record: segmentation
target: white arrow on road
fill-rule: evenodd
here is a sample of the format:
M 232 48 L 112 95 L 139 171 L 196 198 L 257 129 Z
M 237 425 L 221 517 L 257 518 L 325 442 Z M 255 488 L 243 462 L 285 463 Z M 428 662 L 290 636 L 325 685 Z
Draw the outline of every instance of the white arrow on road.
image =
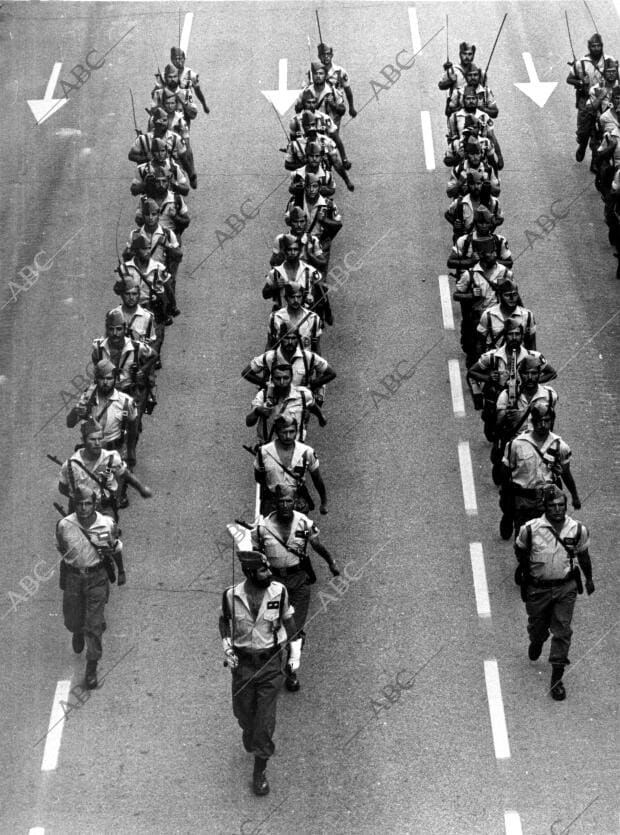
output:
M 279 59 L 278 72 L 278 90 L 260 90 L 270 103 L 272 103 L 280 115 L 284 115 L 299 95 L 302 90 L 287 90 L 287 83 L 288 62 L 286 58 Z
M 46 88 L 44 98 L 40 100 L 28 100 L 28 104 L 33 114 L 37 124 L 41 124 L 48 119 L 51 115 L 59 110 L 69 100 L 68 98 L 56 99 L 52 98 L 58 79 L 63 62 L 56 62 L 54 66 Z
M 557 85 L 557 82 L 540 82 L 530 53 L 524 52 L 522 55 L 530 81 L 526 83 L 515 83 L 515 86 L 535 102 L 542 109 Z

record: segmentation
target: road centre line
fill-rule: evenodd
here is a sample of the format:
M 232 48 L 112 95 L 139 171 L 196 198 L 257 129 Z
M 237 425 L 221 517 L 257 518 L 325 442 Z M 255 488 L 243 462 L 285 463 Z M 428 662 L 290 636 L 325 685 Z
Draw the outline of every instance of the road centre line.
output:
M 477 515 L 477 504 L 470 447 L 468 441 L 459 441 L 458 446 L 458 453 L 462 486 L 464 505 L 467 515 Z
M 506 759 L 511 757 L 500 684 L 498 665 L 496 659 L 489 659 L 484 661 L 484 670 L 487 694 L 496 759 Z
M 67 703 L 71 686 L 71 680 L 60 680 L 57 684 L 52 707 L 41 767 L 41 771 L 52 771 L 56 769 L 57 765 L 63 729 L 66 719 L 66 714 L 60 702 Z
M 182 32 L 180 39 L 180 48 L 187 54 L 193 20 L 193 13 L 187 13 L 185 16 Z
M 431 120 L 429 111 L 420 111 L 421 123 L 424 149 L 425 163 L 428 171 L 435 170 L 435 159 L 432 132 Z
M 455 326 L 452 306 L 452 302 L 449 283 L 449 279 L 448 275 L 439 275 L 439 287 L 441 304 L 444 330 L 454 330 Z
M 479 542 L 474 542 L 470 544 L 470 554 L 477 610 L 479 617 L 486 618 L 491 616 L 490 601 L 489 602 L 488 588 L 482 544 Z
M 448 366 L 451 392 L 454 416 L 458 417 L 465 417 L 465 409 L 459 362 L 455 359 L 448 360 Z
M 45 835 L 45 829 L 42 827 L 33 827 L 28 830 L 28 835 Z
M 416 10 L 414 6 L 409 6 L 408 11 L 409 23 L 410 27 L 413 52 L 416 56 L 421 54 L 422 47 Z
M 511 810 L 506 810 L 504 814 L 505 830 L 506 835 L 522 835 L 523 830 L 522 829 L 521 820 L 518 812 Z

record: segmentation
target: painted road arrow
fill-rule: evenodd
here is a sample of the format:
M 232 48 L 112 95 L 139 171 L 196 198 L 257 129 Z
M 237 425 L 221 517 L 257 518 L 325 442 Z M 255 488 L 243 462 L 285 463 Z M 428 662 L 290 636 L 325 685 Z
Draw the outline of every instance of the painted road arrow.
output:
M 267 99 L 276 109 L 280 115 L 284 115 L 300 94 L 301 90 L 287 90 L 287 80 L 288 62 L 286 58 L 279 59 L 278 74 L 278 90 L 260 90 Z
M 68 98 L 56 99 L 52 98 L 58 79 L 62 65 L 62 62 L 55 63 L 46 88 L 44 98 L 40 100 L 28 100 L 28 104 L 33 114 L 37 124 L 41 124 L 48 119 L 51 115 L 59 110 L 69 100 Z
M 522 55 L 530 81 L 526 83 L 514 83 L 516 87 L 530 98 L 542 109 L 557 85 L 557 82 L 543 82 L 539 81 L 537 73 L 535 69 L 533 60 L 530 53 L 524 52 Z

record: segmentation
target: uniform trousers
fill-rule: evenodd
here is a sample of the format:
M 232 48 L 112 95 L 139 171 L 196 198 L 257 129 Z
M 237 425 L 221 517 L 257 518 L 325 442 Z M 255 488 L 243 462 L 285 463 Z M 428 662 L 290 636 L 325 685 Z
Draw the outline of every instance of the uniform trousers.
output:
M 275 731 L 277 696 L 284 680 L 280 650 L 276 649 L 263 652 L 251 652 L 236 648 L 239 663 L 232 673 L 232 699 L 233 713 L 243 731 L 243 743 L 246 750 L 256 756 L 267 759 L 274 753 L 273 735 Z
M 69 567 L 66 573 L 63 595 L 63 613 L 65 626 L 71 633 L 84 635 L 86 648 L 86 660 L 91 661 L 98 661 L 102 655 L 102 634 L 105 628 L 104 609 L 109 597 L 109 583 L 106 571 L 102 566 L 88 573 L 78 573 Z
M 569 665 L 568 653 L 570 648 L 572 633 L 571 622 L 577 593 L 575 580 L 570 581 L 548 588 L 540 588 L 532 585 L 528 585 L 526 604 L 526 609 L 528 616 L 528 633 L 531 642 L 541 644 L 545 643 L 551 631 L 552 638 L 549 657 L 549 662 L 554 665 Z

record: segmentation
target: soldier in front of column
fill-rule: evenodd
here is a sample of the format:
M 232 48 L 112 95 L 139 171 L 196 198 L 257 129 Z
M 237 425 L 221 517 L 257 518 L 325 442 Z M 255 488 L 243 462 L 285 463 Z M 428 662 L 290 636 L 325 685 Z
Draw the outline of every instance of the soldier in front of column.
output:
M 544 488 L 549 484 L 563 483 L 571 494 L 573 506 L 577 511 L 581 506 L 576 486 L 570 467 L 571 449 L 561 437 L 552 431 L 556 412 L 542 401 L 533 405 L 530 410 L 532 429 L 517 436 L 506 445 L 502 462 L 504 469 L 500 505 L 503 514 L 500 523 L 500 533 L 503 539 L 509 539 L 514 528 L 515 536 L 526 522 L 541 515 L 544 509 L 543 502 Z
M 589 550 L 589 534 L 585 525 L 567 515 L 567 496 L 554 485 L 544 488 L 544 515 L 527 522 L 521 527 L 515 542 L 515 553 L 519 564 L 515 578 L 521 587 L 521 596 L 526 605 L 529 641 L 528 656 L 533 662 L 540 657 L 545 642 L 551 633 L 549 663 L 553 666 L 549 692 L 554 700 L 561 701 L 566 698 L 566 689 L 563 680 L 564 669 L 570 662 L 568 656 L 573 631 L 571 625 L 576 596 L 584 591 L 580 568 L 585 578 L 585 590 L 589 596 L 595 591 Z
M 297 422 L 296 436 L 298 440 L 305 441 L 309 417 L 311 409 L 314 404 L 314 398 L 310 389 L 303 386 L 293 386 L 292 381 L 292 367 L 287 362 L 272 366 L 271 381 L 257 393 L 252 402 L 252 409 L 246 417 L 246 426 L 251 427 L 256 425 L 259 443 L 264 444 L 272 440 L 274 432 L 274 424 L 277 417 L 286 411 L 296 418 Z
M 232 671 L 232 701 L 233 713 L 242 731 L 242 739 L 245 750 L 254 755 L 253 790 L 256 795 L 263 796 L 269 793 L 270 789 L 266 774 L 267 762 L 276 749 L 273 740 L 276 722 L 277 697 L 283 682 L 282 665 L 282 651 L 286 643 L 295 633 L 294 611 L 290 603 L 286 588 L 273 578 L 267 559 L 262 553 L 254 551 L 239 551 L 238 555 L 245 580 L 225 590 L 219 619 L 219 631 L 225 653 L 226 663 Z
M 72 646 L 75 653 L 80 654 L 86 645 L 86 662 L 85 684 L 88 689 L 95 689 L 97 685 L 97 664 L 102 655 L 102 635 L 105 627 L 104 609 L 109 597 L 109 582 L 115 579 L 112 558 L 122 554 L 122 543 L 118 538 L 116 523 L 111 518 L 96 511 L 96 496 L 93 490 L 77 486 L 75 493 L 75 512 L 57 522 L 56 533 L 57 548 L 62 557 L 60 568 L 60 586 L 63 592 L 63 614 L 65 627 L 72 633 Z
M 295 638 L 290 640 L 288 661 L 286 668 L 286 686 L 292 693 L 301 689 L 297 675 L 305 636 L 304 629 L 311 595 L 310 585 L 317 581 L 307 553 L 308 543 L 327 564 L 333 576 L 339 576 L 340 572 L 330 553 L 319 540 L 319 530 L 311 519 L 294 508 L 296 489 L 282 485 L 276 489 L 276 510 L 265 518 L 260 517 L 252 532 L 252 541 L 256 548 L 266 555 L 273 574 L 286 588 L 294 608 Z
M 566 83 L 574 87 L 576 92 L 577 124 L 576 137 L 578 145 L 576 153 L 576 159 L 579 163 L 584 159 L 588 142 L 592 142 L 595 124 L 593 111 L 589 104 L 590 89 L 595 85 L 604 83 L 604 75 L 605 61 L 610 58 L 614 60 L 611 56 L 604 54 L 602 37 L 596 32 L 588 41 L 588 53 L 573 63 L 571 71 L 567 77 Z

